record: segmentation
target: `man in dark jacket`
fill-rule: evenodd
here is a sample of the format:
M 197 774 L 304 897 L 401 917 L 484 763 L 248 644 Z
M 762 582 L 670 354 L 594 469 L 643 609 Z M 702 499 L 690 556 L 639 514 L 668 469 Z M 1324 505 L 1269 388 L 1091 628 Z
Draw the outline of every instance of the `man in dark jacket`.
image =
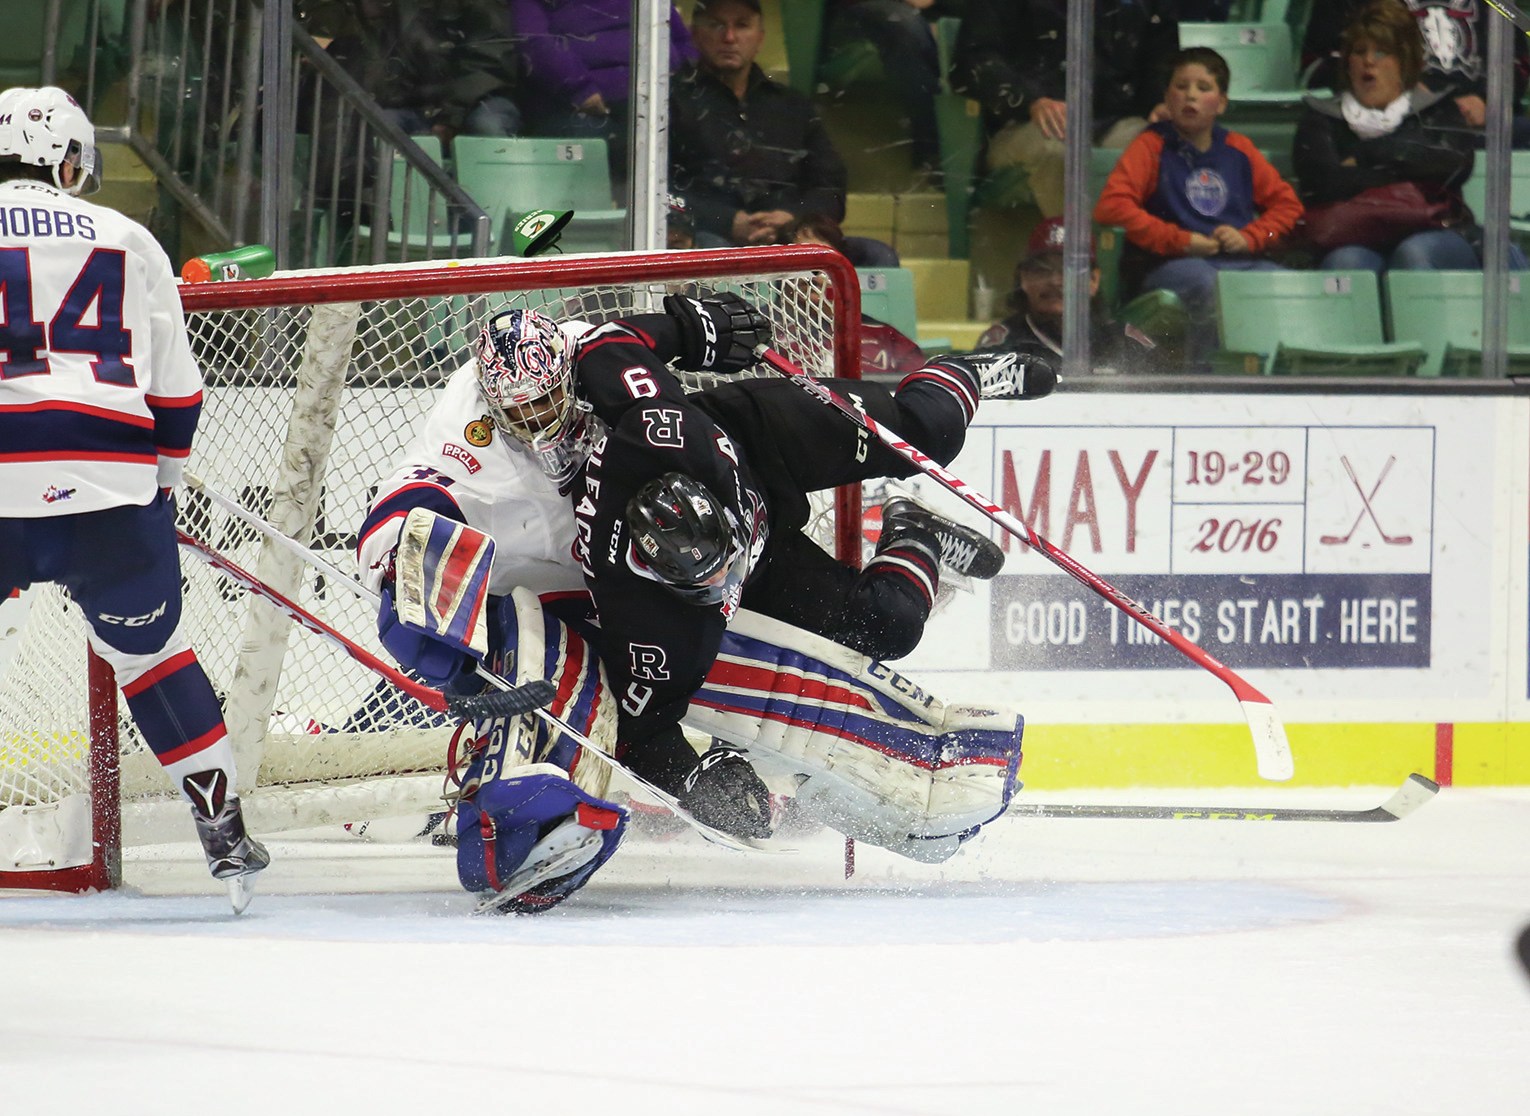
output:
M 952 88 L 981 103 L 989 137 L 988 164 L 990 170 L 1018 164 L 1026 167 L 1032 192 L 1043 217 L 1061 216 L 1063 207 L 1067 10 L 1067 0 L 968 0 L 952 66 Z M 1124 148 L 1144 128 L 1155 109 L 1164 81 L 1158 70 L 1178 48 L 1178 9 L 1175 0 L 1096 0 L 1093 89 L 1094 147 Z
M 779 243 L 786 226 L 808 214 L 824 214 L 839 222 L 845 214 L 846 170 L 810 100 L 767 78 L 754 62 L 764 38 L 759 0 L 698 0 L 693 17 L 691 34 L 701 60 L 676 76 L 671 89 L 671 183 L 676 190 L 683 192 L 694 215 L 698 247 Z

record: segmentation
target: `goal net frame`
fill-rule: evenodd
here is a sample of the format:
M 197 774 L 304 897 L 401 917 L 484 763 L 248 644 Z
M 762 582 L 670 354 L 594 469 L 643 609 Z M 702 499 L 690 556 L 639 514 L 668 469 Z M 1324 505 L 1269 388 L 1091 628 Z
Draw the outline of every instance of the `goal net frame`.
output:
M 348 539 L 351 570 L 361 501 L 352 494 L 345 521 L 325 523 L 324 497 L 342 471 L 349 487 L 376 485 L 404 449 L 404 429 L 379 437 L 376 458 L 361 466 L 330 452 L 345 440 L 347 392 L 402 390 L 421 415 L 448 376 L 465 360 L 484 314 L 514 304 L 592 320 L 660 310 L 659 298 L 671 290 L 733 289 L 760 306 L 775 325 L 777 348 L 817 375 L 858 376 L 860 292 L 855 270 L 841 254 L 820 245 L 471 260 L 278 273 L 266 279 L 181 286 L 189 334 L 205 378 L 203 417 L 188 468 L 217 486 L 217 459 L 271 469 L 255 510 L 292 538 L 319 549 L 319 538 Z M 121 708 L 111 668 L 87 649 L 85 679 L 78 678 L 84 619 L 58 590 L 34 587 L 19 601 L 0 601 L 0 889 L 103 890 L 121 886 L 124 832 L 142 826 L 134 843 L 193 838 L 189 814 L 161 773 Z M 434 748 L 435 769 L 393 773 L 404 761 L 382 757 L 351 769 L 336 759 L 414 737 L 382 720 L 355 731 L 274 726 L 303 712 L 278 708 L 276 693 L 291 667 L 296 628 L 264 603 L 235 593 L 195 558 L 182 554 L 189 636 L 223 700 L 251 830 L 260 833 L 439 808 L 445 753 L 439 724 L 419 731 L 420 747 Z M 239 563 L 280 591 L 324 599 L 345 597 L 281 547 L 211 520 L 207 505 L 183 498 L 180 517 L 244 545 Z M 861 492 L 851 487 L 835 493 L 823 515 L 837 557 L 859 563 L 861 553 Z M 226 640 L 198 628 L 238 615 L 239 665 L 231 672 L 208 665 Z M 266 778 L 277 738 L 318 765 L 302 776 Z M 65 705 L 42 719 L 13 690 L 17 684 L 46 686 L 50 674 L 73 696 L 44 695 L 31 700 Z M 223 410 L 224 398 L 267 397 L 279 429 Z M 334 626 L 353 639 L 375 641 L 375 627 L 352 611 Z M 32 655 L 25 631 L 30 621 L 32 642 L 44 646 L 46 668 L 8 661 L 8 648 Z M 253 489 L 219 490 L 244 502 Z

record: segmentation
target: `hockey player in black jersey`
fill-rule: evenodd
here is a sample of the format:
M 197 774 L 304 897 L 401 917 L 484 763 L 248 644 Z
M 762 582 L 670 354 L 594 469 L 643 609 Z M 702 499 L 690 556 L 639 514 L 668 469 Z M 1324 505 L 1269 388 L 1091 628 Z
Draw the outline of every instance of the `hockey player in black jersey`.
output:
M 905 499 L 888 503 L 876 554 L 861 571 L 833 559 L 805 534 L 811 492 L 882 476 L 907 477 L 914 467 L 783 379 L 743 379 L 689 396 L 667 365 L 725 375 L 751 366 L 756 345 L 770 342 L 769 322 L 736 295 L 670 296 L 662 314 L 639 315 L 601 325 L 571 344 L 551 321 L 530 311 L 508 310 L 489 321 L 479 353 L 482 388 L 498 426 L 530 448 L 575 504 L 575 551 L 599 617 L 598 649 L 620 707 L 618 756 L 634 771 L 674 794 L 702 821 L 744 837 L 770 835 L 768 792 L 740 750 L 718 743 L 699 758 L 682 733 L 680 718 L 715 659 L 728 621 L 741 606 L 803 628 L 877 659 L 896 659 L 916 647 L 935 597 L 942 563 L 981 579 L 998 573 L 1003 555 L 986 536 L 943 519 Z M 1041 397 L 1055 384 L 1055 371 L 1039 360 L 1011 354 L 936 358 L 893 388 L 857 380 L 829 381 L 833 388 L 939 463 L 956 457 L 981 397 Z

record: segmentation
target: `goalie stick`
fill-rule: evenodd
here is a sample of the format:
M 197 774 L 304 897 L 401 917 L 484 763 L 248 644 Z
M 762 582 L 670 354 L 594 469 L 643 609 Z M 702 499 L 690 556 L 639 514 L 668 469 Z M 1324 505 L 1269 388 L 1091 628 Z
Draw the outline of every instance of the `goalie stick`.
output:
M 1420 774 L 1414 772 L 1384 803 L 1373 808 L 1360 810 L 1275 807 L 1243 807 L 1049 804 L 1011 802 L 1004 816 L 1027 818 L 1066 818 L 1166 820 L 1350 822 L 1392 822 L 1408 816 L 1433 798 L 1440 785 Z
M 555 696 L 555 688 L 545 680 L 537 680 L 519 687 L 506 684 L 493 693 L 468 696 L 449 695 L 408 677 L 330 627 L 303 608 L 240 567 L 214 548 L 177 528 L 177 535 L 180 545 L 269 603 L 304 628 L 339 647 L 352 658 L 428 708 L 466 720 L 500 716 L 512 716 L 538 710 Z
M 664 806 L 711 843 L 742 851 L 786 852 L 753 839 L 736 837 L 703 822 L 681 806 L 676 798 L 640 776 L 593 744 L 585 735 L 545 707 L 555 695 L 555 686 L 543 679 L 518 687 L 479 663 L 475 672 L 497 692 L 468 698 L 450 697 L 449 701 L 489 703 L 491 711 L 461 714 L 464 719 L 528 713 L 535 715 L 623 776 L 654 804 Z M 187 487 L 321 572 L 376 609 L 382 599 L 351 575 L 283 532 L 241 504 L 207 485 L 201 478 L 188 472 L 184 477 Z M 438 692 L 413 681 L 307 614 L 304 610 L 206 546 L 178 531 L 183 542 L 216 567 L 224 570 L 317 634 L 336 640 L 351 655 L 388 678 L 401 680 L 413 696 L 415 688 L 442 697 Z M 493 711 L 493 702 L 515 705 L 515 695 L 540 696 L 547 695 L 526 708 L 508 708 L 501 712 Z M 430 708 L 443 708 L 421 698 Z
M 1269 698 L 1192 641 L 1157 618 L 1142 605 L 1095 574 L 1030 527 L 832 391 L 788 359 L 761 344 L 756 350 L 757 357 L 773 370 L 797 384 L 810 395 L 839 412 L 961 500 L 1028 545 L 1106 601 L 1229 686 L 1240 703 L 1252 735 L 1260 777 L 1280 782 L 1292 778 L 1294 766 L 1284 727 Z

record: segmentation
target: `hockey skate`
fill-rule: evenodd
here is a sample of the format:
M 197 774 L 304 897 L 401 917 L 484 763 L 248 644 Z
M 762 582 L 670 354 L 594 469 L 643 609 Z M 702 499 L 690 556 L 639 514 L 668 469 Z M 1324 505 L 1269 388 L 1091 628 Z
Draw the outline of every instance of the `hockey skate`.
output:
M 981 397 L 985 399 L 1039 399 L 1051 393 L 1057 382 L 1057 372 L 1049 362 L 1037 356 L 1015 352 L 980 352 L 962 354 L 961 359 L 975 369 L 979 377 Z
M 933 534 L 940 542 L 940 564 L 961 575 L 981 580 L 991 579 L 1003 569 L 1004 557 L 1002 549 L 983 534 L 938 515 L 904 495 L 893 495 L 882 507 L 882 537 L 884 541 L 894 539 L 899 532 L 914 527 Z
M 212 876 L 224 882 L 235 914 L 243 913 L 253 894 L 254 876 L 269 865 L 270 859 L 265 847 L 246 833 L 241 807 L 237 796 L 228 793 L 226 774 L 219 769 L 192 774 L 183 780 L 183 786 L 191 800 L 194 821 Z

